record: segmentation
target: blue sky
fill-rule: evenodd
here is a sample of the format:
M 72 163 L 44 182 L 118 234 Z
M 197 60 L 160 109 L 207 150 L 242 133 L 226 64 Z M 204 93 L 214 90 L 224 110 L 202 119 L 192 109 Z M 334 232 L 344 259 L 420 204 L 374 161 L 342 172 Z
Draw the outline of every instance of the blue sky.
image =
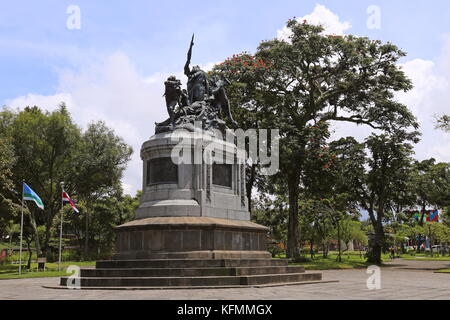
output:
M 105 55 L 118 50 L 126 52 L 142 73 L 178 70 L 182 65 L 190 35 L 194 31 L 197 35 L 197 44 L 194 59 L 201 62 L 219 61 L 236 52 L 244 50 L 254 50 L 260 40 L 272 38 L 288 18 L 302 16 L 312 11 L 317 1 L 165 1 L 117 0 L 111 1 L 101 0 L 73 1 L 51 0 L 29 1 L 3 1 L 0 5 L 0 73 L 1 80 L 0 101 L 31 92 L 50 94 L 59 80 L 54 68 L 77 67 L 80 62 L 73 55 L 78 51 L 89 51 L 93 54 Z M 435 59 L 442 44 L 442 34 L 450 31 L 450 5 L 445 1 L 433 1 L 433 5 L 423 1 L 335 1 L 320 1 L 343 20 L 352 23 L 351 32 L 393 42 L 408 52 L 410 58 Z M 380 30 L 369 30 L 366 26 L 366 8 L 372 4 L 379 5 L 382 11 L 382 26 Z M 66 8 L 73 3 L 81 8 L 81 30 L 67 30 L 66 25 Z
M 153 133 L 153 122 L 164 120 L 164 103 L 162 97 L 162 80 L 169 74 L 176 73 L 185 82 L 181 74 L 191 33 L 197 34 L 192 63 L 209 66 L 241 51 L 254 51 L 261 40 L 274 38 L 289 18 L 310 15 L 320 16 L 317 5 L 334 14 L 340 23 L 348 22 L 351 26 L 344 32 L 393 42 L 409 54 L 403 61 L 407 73 L 418 86 L 414 91 L 398 97 L 410 106 L 423 124 L 424 140 L 417 150 L 419 159 L 434 156 L 442 161 L 450 159 L 450 143 L 448 135 L 433 130 L 432 115 L 448 110 L 447 104 L 450 79 L 450 65 L 446 62 L 450 55 L 450 3 L 443 1 L 373 1 L 299 1 L 213 1 L 71 0 L 3 1 L 0 6 L 0 104 L 21 108 L 28 104 L 36 104 L 50 110 L 64 99 L 77 122 L 84 127 L 89 121 L 103 119 L 135 148 L 135 155 L 124 178 L 126 189 L 133 192 L 141 186 L 139 151 L 140 144 Z M 70 30 L 65 26 L 69 15 L 66 11 L 69 5 L 78 5 L 81 13 L 81 30 Z M 381 9 L 381 29 L 368 29 L 366 23 L 369 16 L 366 11 L 371 4 Z M 368 134 L 368 130 L 342 125 L 336 129 L 343 134 L 355 134 L 361 138 Z

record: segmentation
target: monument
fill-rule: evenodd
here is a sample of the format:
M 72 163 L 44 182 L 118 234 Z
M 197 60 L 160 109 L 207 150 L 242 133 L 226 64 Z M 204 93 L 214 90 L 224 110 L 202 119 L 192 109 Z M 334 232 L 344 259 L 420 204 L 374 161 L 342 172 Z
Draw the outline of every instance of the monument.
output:
M 82 288 L 112 288 L 225 287 L 314 282 L 321 281 L 321 273 L 306 273 L 302 266 L 288 266 L 287 260 L 273 259 L 267 249 L 268 228 L 251 222 L 245 190 L 245 152 L 239 150 L 235 143 L 223 139 L 227 127 L 225 119 L 235 126 L 225 88 L 229 80 L 210 77 L 199 66 L 190 67 L 194 37 L 190 46 L 184 71 L 188 79 L 186 91 L 182 89 L 181 81 L 172 76 L 165 82 L 165 97 L 169 119 L 155 125 L 155 135 L 142 144 L 141 152 L 143 177 L 143 193 L 140 205 L 136 212 L 135 220 L 117 227 L 117 252 L 111 261 L 97 261 L 95 269 L 81 269 L 80 281 Z M 65 287 L 69 278 L 61 278 L 61 285 Z

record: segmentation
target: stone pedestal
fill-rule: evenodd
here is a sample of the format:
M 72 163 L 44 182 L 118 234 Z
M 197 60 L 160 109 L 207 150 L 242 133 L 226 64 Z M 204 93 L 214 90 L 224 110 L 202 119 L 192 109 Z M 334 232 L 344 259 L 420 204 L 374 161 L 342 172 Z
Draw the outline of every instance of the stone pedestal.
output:
M 239 152 L 233 140 L 229 143 L 206 134 L 178 130 L 174 132 L 157 134 L 142 145 L 141 156 L 143 163 L 143 193 L 140 206 L 136 212 L 136 220 L 119 227 L 116 259 L 179 258 L 222 258 L 226 257 L 269 258 L 266 242 L 268 228 L 251 222 L 245 190 L 245 175 L 244 154 Z
M 141 151 L 141 157 L 143 161 L 143 193 L 140 206 L 136 213 L 136 219 L 156 217 L 210 217 L 226 219 L 249 221 L 250 219 L 245 189 L 245 174 L 244 155 L 239 153 L 236 146 L 232 143 L 228 143 L 205 134 L 178 130 L 174 132 L 158 134 L 143 144 Z
M 288 260 L 272 259 L 267 249 L 267 234 L 269 229 L 250 221 L 245 189 L 245 166 L 233 143 L 229 144 L 189 132 L 159 133 L 143 144 L 141 155 L 143 162 L 143 193 L 140 206 L 136 213 L 136 219 L 117 228 L 117 253 L 111 261 L 97 261 L 95 269 L 81 269 L 79 282 L 82 289 L 126 289 L 225 288 L 295 284 L 320 283 L 322 278 L 321 273 L 306 273 L 303 266 L 288 266 Z M 72 279 L 62 277 L 58 288 L 65 287 Z M 171 160 L 178 158 L 192 159 L 183 163 Z
M 206 217 L 159 217 L 132 221 L 118 228 L 118 253 L 114 259 L 255 259 L 270 258 L 271 254 L 267 250 L 267 228 L 248 221 L 231 220 Z

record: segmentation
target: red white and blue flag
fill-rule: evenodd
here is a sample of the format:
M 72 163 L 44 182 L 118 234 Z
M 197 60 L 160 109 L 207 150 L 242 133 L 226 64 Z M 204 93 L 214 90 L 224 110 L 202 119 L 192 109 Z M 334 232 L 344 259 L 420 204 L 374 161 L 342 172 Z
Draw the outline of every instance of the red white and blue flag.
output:
M 62 193 L 62 198 L 63 202 L 68 203 L 72 206 L 73 210 L 77 213 L 79 213 L 79 211 L 76 207 L 74 203 L 68 194 L 64 191 Z
M 439 222 L 439 211 L 437 210 L 433 210 L 429 212 L 429 216 L 427 217 L 427 221 L 434 222 Z

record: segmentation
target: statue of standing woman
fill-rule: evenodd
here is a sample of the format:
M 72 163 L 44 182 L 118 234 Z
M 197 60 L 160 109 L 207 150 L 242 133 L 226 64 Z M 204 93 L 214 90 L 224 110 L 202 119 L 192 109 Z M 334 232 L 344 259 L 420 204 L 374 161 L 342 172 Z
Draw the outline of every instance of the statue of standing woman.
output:
M 191 104 L 197 101 L 204 101 L 206 96 L 209 94 L 208 80 L 207 75 L 199 66 L 194 66 L 191 71 L 190 65 L 192 53 L 192 49 L 194 44 L 194 36 L 193 34 L 190 46 L 187 56 L 187 60 L 184 68 L 184 72 L 188 79 L 187 85 L 189 104 Z

